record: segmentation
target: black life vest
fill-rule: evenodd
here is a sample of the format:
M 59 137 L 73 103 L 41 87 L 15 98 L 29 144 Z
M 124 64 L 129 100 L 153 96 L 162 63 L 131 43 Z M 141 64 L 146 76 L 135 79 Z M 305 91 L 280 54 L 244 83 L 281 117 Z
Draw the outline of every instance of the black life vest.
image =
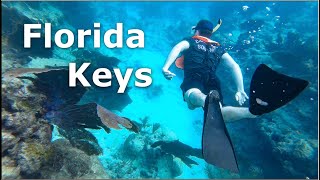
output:
M 184 71 L 185 77 L 190 76 L 191 76 L 195 73 L 200 74 L 204 74 L 211 75 L 215 76 L 215 72 L 220 62 L 221 54 L 220 57 L 216 51 L 219 46 L 220 46 L 218 42 L 207 40 L 209 39 L 199 36 L 192 36 L 194 37 L 184 39 L 188 41 L 190 45 L 189 49 L 184 52 L 183 51 L 183 56 L 182 56 L 176 60 L 176 66 L 179 68 L 184 69 Z

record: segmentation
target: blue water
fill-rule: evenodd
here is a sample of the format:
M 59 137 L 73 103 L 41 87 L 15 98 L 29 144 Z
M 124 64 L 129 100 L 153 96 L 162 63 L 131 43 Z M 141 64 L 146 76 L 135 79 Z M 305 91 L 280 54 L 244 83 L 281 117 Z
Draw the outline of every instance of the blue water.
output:
M 201 148 L 202 124 L 203 112 L 201 108 L 192 111 L 188 109 L 179 87 L 183 79 L 183 72 L 173 66 L 169 69 L 177 75 L 170 82 L 164 78 L 161 71 L 165 61 L 172 47 L 186 37 L 192 36 L 190 28 L 201 19 L 208 19 L 216 23 L 220 17 L 223 21 L 222 26 L 211 38 L 227 48 L 229 53 L 240 66 L 244 77 L 244 87 L 248 94 L 251 76 L 258 65 L 264 63 L 283 73 L 308 80 L 310 84 L 306 90 L 297 98 L 286 106 L 272 113 L 253 119 L 245 119 L 227 125 L 230 135 L 235 147 L 241 173 L 236 175 L 213 166 L 208 166 L 202 159 L 192 158 L 200 164 L 191 168 L 180 162 L 182 172 L 174 178 L 302 178 L 308 177 L 313 178 L 317 177 L 318 128 L 318 81 L 317 77 L 318 71 L 318 18 L 317 14 L 318 2 L 65 2 L 31 3 L 26 4 L 17 2 L 10 4 L 28 17 L 34 16 L 43 21 L 53 22 L 53 32 L 62 28 L 68 28 L 73 30 L 76 35 L 76 29 L 93 29 L 93 22 L 101 22 L 101 32 L 114 28 L 118 22 L 123 23 L 124 31 L 135 28 L 143 30 L 145 35 L 145 49 L 131 49 L 126 47 L 119 49 L 109 49 L 102 44 L 102 48 L 94 49 L 92 38 L 86 38 L 86 50 L 97 51 L 105 55 L 115 57 L 121 60 L 119 66 L 122 70 L 128 67 L 136 69 L 144 67 L 152 69 L 152 86 L 145 88 L 138 88 L 134 86 L 134 78 L 131 79 L 129 95 L 132 100 L 122 111 L 113 111 L 119 115 L 128 117 L 139 122 L 141 118 L 148 117 L 150 124 L 158 123 L 169 131 L 171 137 L 195 148 Z M 125 130 L 113 130 L 109 135 L 102 130 L 88 130 L 96 136 L 104 153 L 98 157 L 109 175 L 115 178 L 136 178 L 144 177 L 124 165 L 121 172 L 115 166 L 120 166 L 118 161 L 129 161 L 118 154 L 128 136 L 133 133 Z M 31 67 L 42 67 L 55 64 L 66 65 L 75 59 L 70 49 L 60 49 L 55 47 L 52 58 L 43 59 L 35 58 L 24 66 Z M 234 96 L 236 88 L 230 72 L 221 66 L 217 73 L 222 82 L 222 88 L 225 104 L 237 106 Z M 101 104 L 109 100 L 101 90 L 93 93 L 88 93 L 83 97 L 82 102 L 94 100 Z M 147 156 L 138 154 L 132 166 L 148 171 L 148 159 L 141 160 Z M 169 177 L 161 174 L 161 168 L 158 172 L 150 177 Z M 244 10 L 243 6 L 248 6 L 248 10 Z

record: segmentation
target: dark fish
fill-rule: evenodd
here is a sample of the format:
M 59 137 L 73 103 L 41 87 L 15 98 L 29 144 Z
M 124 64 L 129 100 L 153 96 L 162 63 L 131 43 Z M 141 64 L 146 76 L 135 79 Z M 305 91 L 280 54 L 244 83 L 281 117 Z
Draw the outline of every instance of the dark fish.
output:
M 188 167 L 191 167 L 192 164 L 197 165 L 198 165 L 198 163 L 187 157 L 190 156 L 194 156 L 203 159 L 202 153 L 201 149 L 193 148 L 192 147 L 182 143 L 178 140 L 175 141 L 171 141 L 169 142 L 163 141 L 159 141 L 155 142 L 150 146 L 153 148 L 160 147 L 160 149 L 164 152 L 175 156 L 176 157 L 180 158 Z

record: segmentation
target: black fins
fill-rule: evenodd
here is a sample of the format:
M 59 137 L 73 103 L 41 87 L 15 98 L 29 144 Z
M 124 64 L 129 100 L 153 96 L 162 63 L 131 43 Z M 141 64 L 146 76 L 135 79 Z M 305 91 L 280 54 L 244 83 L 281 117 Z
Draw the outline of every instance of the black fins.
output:
M 279 73 L 275 71 L 263 64 L 259 65 L 254 74 L 251 81 L 250 92 L 250 97 L 249 101 L 250 105 L 249 109 L 252 114 L 259 115 L 270 112 L 283 106 L 293 99 L 307 87 L 309 83 L 304 80 L 287 76 Z M 233 172 L 238 173 L 239 171 L 237 162 L 233 146 L 225 125 L 222 115 L 219 103 L 220 99 L 218 91 L 211 91 L 207 97 L 204 112 L 204 121 L 202 141 L 202 151 L 205 161 L 218 167 L 228 169 Z
M 237 162 L 233 146 L 225 125 L 222 115 L 219 102 L 220 99 L 218 91 L 211 91 L 207 97 L 204 112 L 204 122 L 202 140 L 202 149 L 203 157 L 206 162 L 217 166 L 223 168 L 228 169 L 233 172 L 238 173 L 239 171 Z
M 309 83 L 305 80 L 300 79 L 287 76 L 283 74 L 277 72 L 273 70 L 264 64 L 260 64 L 254 73 L 251 81 L 250 90 L 250 95 L 249 102 L 250 104 L 249 109 L 251 113 L 255 115 L 259 115 L 273 111 L 278 108 L 283 106 L 293 99 L 307 87 Z

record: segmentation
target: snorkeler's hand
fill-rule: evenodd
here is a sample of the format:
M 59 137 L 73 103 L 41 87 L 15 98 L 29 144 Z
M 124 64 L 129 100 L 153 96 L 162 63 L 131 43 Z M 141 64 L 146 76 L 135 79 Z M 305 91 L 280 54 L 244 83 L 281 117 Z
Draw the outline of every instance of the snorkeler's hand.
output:
M 244 91 L 239 91 L 235 94 L 235 98 L 239 103 L 239 105 L 243 105 L 247 98 L 248 99 L 249 99 L 247 95 Z
M 164 76 L 167 80 L 171 80 L 175 75 L 176 77 L 176 75 L 168 70 L 164 69 L 163 68 L 162 72 Z

